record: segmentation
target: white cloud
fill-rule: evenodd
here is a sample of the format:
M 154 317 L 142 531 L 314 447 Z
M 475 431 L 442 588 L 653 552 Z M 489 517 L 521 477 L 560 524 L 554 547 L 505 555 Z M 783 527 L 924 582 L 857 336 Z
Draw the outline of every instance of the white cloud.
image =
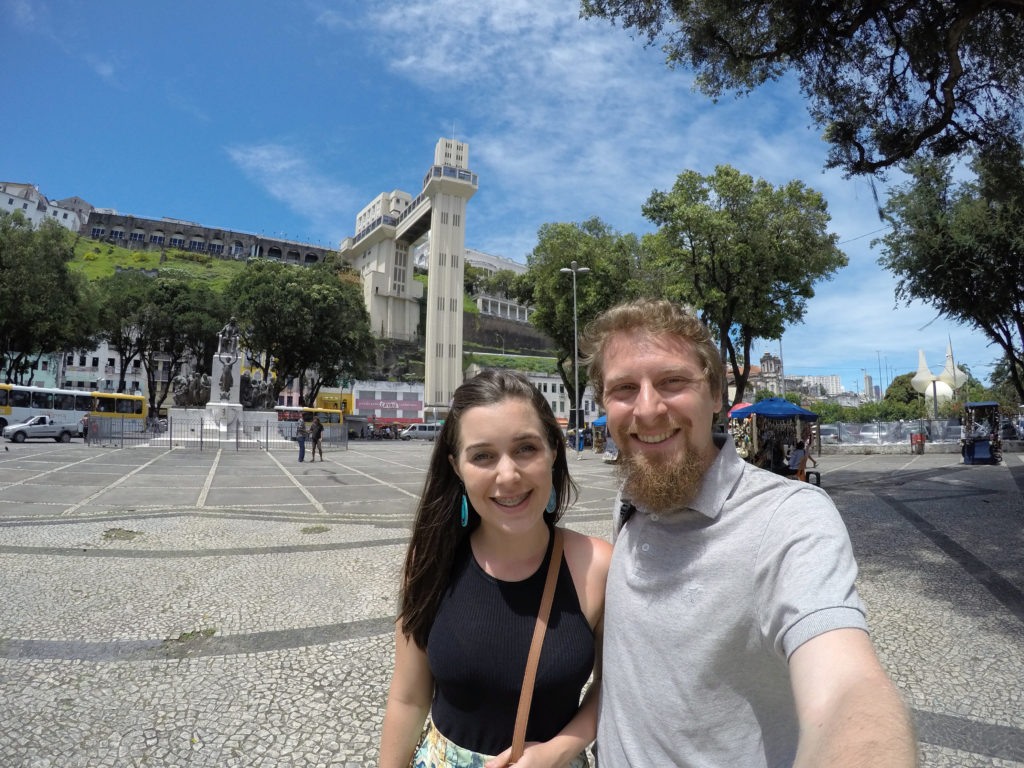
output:
M 112 85 L 117 85 L 116 70 L 115 65 L 109 60 L 90 53 L 85 53 L 82 57 L 92 70 L 102 79 Z
M 359 203 L 351 188 L 328 178 L 315 169 L 313 162 L 296 148 L 282 144 L 265 143 L 249 145 L 236 145 L 225 148 L 229 157 L 251 181 L 261 187 L 272 197 L 281 202 L 320 231 L 326 232 L 332 247 L 349 235 L 354 206 L 365 204 L 366 200 Z

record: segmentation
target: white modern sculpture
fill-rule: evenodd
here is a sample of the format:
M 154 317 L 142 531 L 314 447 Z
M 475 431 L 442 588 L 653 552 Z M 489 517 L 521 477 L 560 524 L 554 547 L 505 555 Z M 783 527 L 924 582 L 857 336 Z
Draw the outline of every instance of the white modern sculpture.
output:
M 930 404 L 937 419 L 938 402 L 947 402 L 953 399 L 955 390 L 964 385 L 968 379 L 968 374 L 954 365 L 951 346 L 947 345 L 946 360 L 945 367 L 938 376 L 933 375 L 928 368 L 923 351 L 919 349 L 919 364 L 918 371 L 911 380 L 911 385 L 914 390 L 924 395 L 926 402 Z

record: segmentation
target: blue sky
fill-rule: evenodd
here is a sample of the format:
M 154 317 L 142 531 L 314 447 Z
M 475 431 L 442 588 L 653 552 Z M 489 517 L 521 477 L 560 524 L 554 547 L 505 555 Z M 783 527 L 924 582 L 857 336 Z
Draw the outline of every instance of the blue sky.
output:
M 720 163 L 779 185 L 795 178 L 824 193 L 849 266 L 818 288 L 804 323 L 788 328 L 781 345 L 786 374 L 838 374 L 847 390 L 861 389 L 862 368 L 877 381 L 917 369 L 918 348 L 938 374 L 950 340 L 957 362 L 985 381 L 999 353 L 981 334 L 947 321 L 926 305 L 895 306 L 893 277 L 878 266 L 870 243 L 882 229 L 869 183 L 822 170 L 826 151 L 792 79 L 717 104 L 691 90 L 691 74 L 665 68 L 662 54 L 602 20 L 580 21 L 577 0 L 479 2 L 475 0 L 294 0 L 286 4 L 264 0 L 145 2 L 118 0 L 0 0 L 4 139 L 0 146 L 0 179 L 34 184 L 52 200 L 77 194 L 97 206 L 148 217 L 170 217 L 334 247 L 354 230 L 355 214 L 378 193 L 400 188 L 416 196 L 439 136 L 469 141 L 470 163 L 481 184 L 467 211 L 467 246 L 524 262 L 542 223 L 599 217 L 623 233 L 653 231 L 639 209 L 652 190 L 670 188 L 677 174 L 689 168 L 708 175 Z M 754 353 L 780 353 L 778 340 L 758 343 Z

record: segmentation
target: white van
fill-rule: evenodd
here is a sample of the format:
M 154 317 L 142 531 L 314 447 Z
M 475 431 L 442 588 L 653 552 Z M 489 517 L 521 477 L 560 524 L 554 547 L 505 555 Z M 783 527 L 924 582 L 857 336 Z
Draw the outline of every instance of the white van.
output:
M 399 436 L 402 440 L 421 439 L 432 441 L 439 435 L 443 425 L 439 423 L 422 423 L 411 425 L 402 431 Z

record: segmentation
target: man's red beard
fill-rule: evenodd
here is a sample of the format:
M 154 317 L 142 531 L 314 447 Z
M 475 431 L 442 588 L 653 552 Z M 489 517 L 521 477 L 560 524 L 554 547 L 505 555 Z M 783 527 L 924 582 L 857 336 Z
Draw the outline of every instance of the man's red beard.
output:
M 657 511 L 666 511 L 685 507 L 696 495 L 701 483 L 706 466 L 705 461 L 687 441 L 683 454 L 667 457 L 665 461 L 654 461 L 644 453 L 624 451 L 620 442 L 617 473 L 624 482 L 623 494 L 627 498 L 641 506 Z

